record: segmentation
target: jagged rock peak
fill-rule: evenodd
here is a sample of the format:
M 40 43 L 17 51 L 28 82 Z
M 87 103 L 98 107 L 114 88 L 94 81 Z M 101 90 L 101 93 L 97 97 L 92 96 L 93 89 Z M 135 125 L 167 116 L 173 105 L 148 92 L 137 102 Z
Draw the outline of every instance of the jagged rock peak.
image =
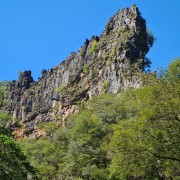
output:
M 18 82 L 13 82 L 11 88 L 9 95 L 9 113 L 13 114 L 14 118 L 18 118 L 22 121 L 25 128 L 27 133 L 36 132 L 36 136 L 38 133 L 38 129 L 36 125 L 41 122 L 48 121 L 55 121 L 63 126 L 63 124 L 68 115 L 80 111 L 77 102 L 84 100 L 86 100 L 103 93 L 120 93 L 123 89 L 130 88 L 136 88 L 140 86 L 141 82 L 139 76 L 144 68 L 144 58 L 149 49 L 147 39 L 146 25 L 145 21 L 141 16 L 137 7 L 133 6 L 130 8 L 125 8 L 117 12 L 108 22 L 103 33 L 99 36 L 93 36 L 90 40 L 86 39 L 83 46 L 79 50 L 77 53 L 72 53 L 59 65 L 49 70 L 42 70 L 42 76 L 38 82 L 33 82 L 30 71 L 27 71 L 21 74 Z
M 112 17 L 110 19 L 106 26 L 106 32 L 108 35 L 110 31 L 116 27 L 120 26 L 124 26 L 126 24 L 131 24 L 132 26 L 132 28 L 136 28 L 136 26 L 133 26 L 133 23 L 136 21 L 132 21 L 132 17 L 135 20 L 139 18 L 140 14 L 139 10 L 138 10 L 137 6 L 134 5 L 130 8 L 125 8 L 121 10 L 120 10 Z M 137 30 L 135 29 L 134 29 L 135 31 Z
M 30 71 L 25 71 L 20 73 L 19 78 L 17 83 L 17 87 L 25 87 L 23 88 L 28 89 L 30 87 L 30 83 L 34 82 L 33 77 L 31 75 L 31 71 L 29 70 Z

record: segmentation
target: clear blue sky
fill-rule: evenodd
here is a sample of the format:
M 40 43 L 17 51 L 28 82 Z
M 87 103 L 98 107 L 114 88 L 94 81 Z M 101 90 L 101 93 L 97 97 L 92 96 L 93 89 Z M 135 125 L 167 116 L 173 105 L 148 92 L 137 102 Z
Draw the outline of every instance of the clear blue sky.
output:
M 44 0 L 1 0 L 0 3 L 0 81 L 5 80 L 12 80 L 18 78 L 18 71 L 31 70 L 35 80 L 39 77 L 42 69 L 48 69 L 57 65 L 68 56 L 71 51 L 77 51 L 81 45 L 83 45 L 85 38 L 91 38 L 92 35 L 99 35 L 104 29 L 105 25 L 109 18 L 115 14 L 118 9 L 136 4 L 139 8 L 143 16 L 147 21 L 147 25 L 157 39 L 157 41 L 147 56 L 153 61 L 152 70 L 153 70 L 159 67 L 166 67 L 172 59 L 178 58 L 180 55 L 180 15 L 179 11 L 180 7 L 180 0 L 118 0 Z

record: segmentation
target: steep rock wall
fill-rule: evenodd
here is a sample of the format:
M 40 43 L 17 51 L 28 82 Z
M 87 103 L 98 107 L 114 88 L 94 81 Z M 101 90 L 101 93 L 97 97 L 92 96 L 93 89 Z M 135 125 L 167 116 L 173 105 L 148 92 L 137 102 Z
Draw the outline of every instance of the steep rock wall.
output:
M 67 59 L 59 65 L 51 69 L 42 71 L 42 76 L 38 82 L 34 82 L 30 71 L 26 71 L 21 73 L 18 81 L 13 81 L 10 85 L 9 103 L 8 110 L 10 114 L 13 114 L 13 117 L 21 120 L 28 133 L 35 132 L 38 130 L 36 126 L 38 123 L 48 121 L 55 121 L 62 125 L 63 125 L 66 117 L 70 114 L 78 111 L 78 106 L 76 105 L 78 102 L 106 92 L 118 94 L 122 89 L 133 88 L 138 88 L 141 84 L 139 74 L 144 70 L 144 58 L 149 49 L 147 41 L 147 33 L 145 20 L 141 16 L 136 6 L 132 6 L 131 8 L 126 8 L 118 11 L 108 22 L 103 33 L 99 36 L 93 36 L 90 40 L 86 39 L 84 45 L 79 49 L 78 53 L 71 53 Z

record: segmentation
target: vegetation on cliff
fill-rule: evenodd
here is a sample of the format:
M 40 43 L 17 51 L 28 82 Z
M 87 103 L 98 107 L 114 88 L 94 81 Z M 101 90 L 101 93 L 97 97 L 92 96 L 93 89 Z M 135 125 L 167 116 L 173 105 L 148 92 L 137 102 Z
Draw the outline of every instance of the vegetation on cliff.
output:
M 0 109 L 3 110 L 4 110 L 5 107 L 7 107 L 8 99 L 8 90 L 7 85 L 8 87 L 8 81 L 2 81 L 4 82 L 0 82 Z
M 39 171 L 39 177 L 46 179 L 87 179 L 104 180 L 108 179 L 112 180 L 127 179 L 178 179 L 180 176 L 180 148 L 179 144 L 180 112 L 180 60 L 178 59 L 170 64 L 167 70 L 161 72 L 156 75 L 152 74 L 144 75 L 143 80 L 144 84 L 141 88 L 129 90 L 122 92 L 120 96 L 116 96 L 112 94 L 104 94 L 87 102 L 83 103 L 81 112 L 73 115 L 69 117 L 65 127 L 58 127 L 54 122 L 44 123 L 39 126 L 47 135 L 37 139 L 23 139 L 20 143 L 27 155 L 29 160 Z

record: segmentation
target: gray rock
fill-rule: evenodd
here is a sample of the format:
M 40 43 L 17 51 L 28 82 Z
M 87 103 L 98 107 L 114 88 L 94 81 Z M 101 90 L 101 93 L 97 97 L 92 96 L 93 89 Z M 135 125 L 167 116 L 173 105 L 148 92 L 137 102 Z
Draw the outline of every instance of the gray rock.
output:
M 79 101 L 85 100 L 106 92 L 118 94 L 121 90 L 129 88 L 138 88 L 141 84 L 139 77 L 143 70 L 143 61 L 148 50 L 146 26 L 145 20 L 141 16 L 136 6 L 120 10 L 109 20 L 103 33 L 99 36 L 93 36 L 90 41 L 86 39 L 84 44 L 77 53 L 71 53 L 67 59 L 57 66 L 49 70 L 42 70 L 42 76 L 38 82 L 34 82 L 31 76 L 31 71 L 26 71 L 20 74 L 18 81 L 10 82 L 10 87 L 8 111 L 15 118 L 19 118 L 30 132 L 36 130 L 36 125 L 41 122 L 46 121 L 55 121 L 62 125 L 69 114 L 76 112 L 76 103 Z M 142 59 L 141 63 L 139 63 L 138 59 Z

